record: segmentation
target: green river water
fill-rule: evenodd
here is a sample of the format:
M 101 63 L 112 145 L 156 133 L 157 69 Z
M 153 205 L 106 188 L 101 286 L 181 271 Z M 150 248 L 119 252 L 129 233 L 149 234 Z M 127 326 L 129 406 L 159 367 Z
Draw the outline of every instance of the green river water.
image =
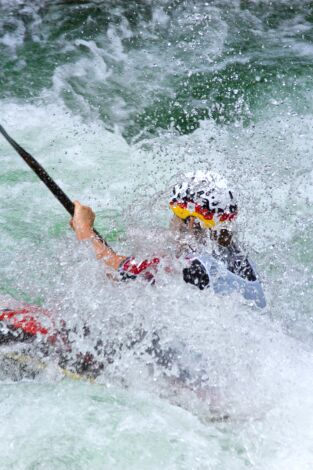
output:
M 172 390 L 159 371 L 148 373 L 143 352 L 126 349 L 94 384 L 63 378 L 53 363 L 36 379 L 15 382 L 5 377 L 0 383 L 0 468 L 17 470 L 108 469 L 312 470 L 313 466 L 313 356 L 313 268 L 313 172 L 312 159 L 313 127 L 313 2 L 302 0 L 118 0 L 96 1 L 0 0 L 0 123 L 23 146 L 41 162 L 71 198 L 90 204 L 97 213 L 96 227 L 122 254 L 150 255 L 164 249 L 170 217 L 167 201 L 170 178 L 186 170 L 211 168 L 231 181 L 239 199 L 238 237 L 256 263 L 263 282 L 268 306 L 261 313 L 237 296 L 222 298 L 195 290 L 178 276 L 160 272 L 159 288 L 137 284 L 117 285 L 106 279 L 88 244 L 78 244 L 68 226 L 67 213 L 1 137 L 0 142 L 0 304 L 14 300 L 35 303 L 50 309 L 79 329 L 74 341 L 79 351 L 88 351 L 98 336 L 122 340 L 142 325 L 149 331 L 163 331 L 165 344 L 187 344 L 186 367 L 194 373 L 206 369 L 219 413 L 231 416 L 226 422 L 213 421 L 209 405 L 185 390 Z M 93 325 L 89 341 L 79 333 L 84 321 Z

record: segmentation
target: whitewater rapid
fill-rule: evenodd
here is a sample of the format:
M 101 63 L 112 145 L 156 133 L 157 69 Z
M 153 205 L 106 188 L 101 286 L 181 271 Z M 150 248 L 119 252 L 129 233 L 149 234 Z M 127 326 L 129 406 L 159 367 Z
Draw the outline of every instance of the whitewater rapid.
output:
M 185 285 L 179 274 L 170 276 L 161 268 L 157 287 L 135 284 L 119 285 L 108 280 L 87 243 L 79 244 L 69 227 L 67 214 L 4 140 L 0 139 L 0 220 L 1 248 L 0 291 L 3 302 L 13 299 L 42 305 L 79 328 L 75 339 L 78 350 L 89 351 L 98 337 L 113 337 L 122 343 L 129 333 L 143 326 L 148 331 L 161 331 L 163 344 L 182 348 L 185 363 L 195 376 L 206 371 L 216 411 L 231 418 L 224 422 L 213 422 L 208 403 L 183 390 L 169 387 L 161 369 L 146 365 L 145 342 L 135 352 L 123 348 L 120 356 L 95 383 L 65 380 L 53 361 L 36 380 L 14 383 L 8 379 L 0 382 L 0 450 L 3 468 L 37 469 L 160 469 L 210 469 L 311 470 L 313 461 L 312 296 L 312 89 L 311 78 L 312 38 L 311 6 L 305 2 L 263 2 L 198 2 L 160 2 L 155 6 L 145 1 L 139 9 L 137 2 L 58 4 L 1 1 L 1 34 L 0 107 L 1 123 L 12 136 L 42 163 L 70 197 L 92 206 L 97 214 L 96 227 L 121 254 L 148 256 L 165 248 L 170 217 L 166 199 L 174 175 L 193 169 L 214 169 L 232 182 L 239 199 L 238 237 L 257 265 L 265 290 L 268 306 L 263 313 L 242 301 L 240 297 L 221 298 Z M 87 341 L 80 332 L 85 321 L 92 324 L 91 336 Z

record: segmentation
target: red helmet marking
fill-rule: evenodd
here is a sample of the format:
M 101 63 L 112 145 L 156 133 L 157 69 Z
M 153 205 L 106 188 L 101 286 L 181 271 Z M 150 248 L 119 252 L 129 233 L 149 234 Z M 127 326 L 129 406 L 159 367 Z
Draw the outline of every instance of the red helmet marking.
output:
M 214 217 L 215 213 L 206 209 L 202 208 L 200 204 L 195 204 L 195 208 L 194 212 L 199 214 L 203 216 L 205 220 L 212 220 Z M 234 212 L 230 213 L 224 212 L 225 213 L 217 214 L 219 218 L 220 222 L 229 221 L 235 219 L 238 213 Z M 190 202 L 194 204 L 192 201 L 183 203 L 170 201 L 170 205 L 175 205 L 183 209 L 189 210 L 188 209 L 188 205 Z

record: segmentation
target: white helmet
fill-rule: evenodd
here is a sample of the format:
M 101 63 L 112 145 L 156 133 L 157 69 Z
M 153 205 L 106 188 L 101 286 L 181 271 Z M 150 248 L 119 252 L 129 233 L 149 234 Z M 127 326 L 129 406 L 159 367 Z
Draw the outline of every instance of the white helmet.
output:
M 197 218 L 204 223 L 206 228 L 213 228 L 220 224 L 234 220 L 237 215 L 237 204 L 234 198 L 233 193 L 229 188 L 226 180 L 216 173 L 210 172 L 197 171 L 195 172 L 189 172 L 183 175 L 182 182 L 175 185 L 173 191 L 170 201 L 170 207 L 177 216 L 182 219 L 186 219 L 191 216 Z

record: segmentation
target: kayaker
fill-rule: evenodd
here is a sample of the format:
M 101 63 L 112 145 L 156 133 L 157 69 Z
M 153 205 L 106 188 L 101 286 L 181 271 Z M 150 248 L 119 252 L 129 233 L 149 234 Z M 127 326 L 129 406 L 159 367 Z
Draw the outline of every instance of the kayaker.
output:
M 183 270 L 183 277 L 185 282 L 193 284 L 202 289 L 210 285 L 209 274 L 195 251 L 201 252 L 205 249 L 208 241 L 208 234 L 213 244 L 213 255 L 222 259 L 230 271 L 253 281 L 254 273 L 246 257 L 242 254 L 233 241 L 233 223 L 237 217 L 238 207 L 232 190 L 228 187 L 227 182 L 216 173 L 198 171 L 185 174 L 174 187 L 169 202 L 169 206 L 173 213 L 173 218 L 171 222 L 171 229 L 176 231 L 178 247 L 177 252 L 185 257 L 186 266 Z M 78 240 L 91 240 L 97 259 L 102 259 L 108 267 L 118 272 L 122 279 L 135 278 L 140 275 L 151 281 L 155 270 L 160 261 L 159 256 L 139 262 L 133 257 L 128 257 L 117 254 L 113 249 L 105 245 L 94 235 L 93 228 L 95 214 L 91 208 L 75 201 L 75 211 L 74 216 L 70 223 L 76 234 Z
M 185 174 L 178 183 L 174 185 L 169 202 L 169 206 L 173 213 L 171 228 L 175 235 L 176 244 L 173 257 L 180 257 L 186 265 L 182 271 L 184 281 L 193 284 L 202 290 L 211 286 L 215 293 L 227 294 L 238 291 L 248 300 L 263 308 L 266 304 L 263 290 L 247 257 L 237 246 L 233 239 L 234 225 L 238 210 L 233 192 L 224 180 L 214 173 L 198 172 Z M 146 339 L 147 345 L 145 352 L 153 358 L 154 363 L 163 367 L 170 376 L 192 385 L 192 381 L 180 360 L 180 353 L 174 348 L 162 345 L 158 332 L 152 332 L 152 336 L 142 329 L 136 330 L 130 345 L 116 344 L 110 340 L 106 341 L 100 338 L 95 347 L 95 353 L 73 353 L 69 335 L 70 331 L 64 322 L 57 326 L 53 324 L 53 315 L 38 307 L 24 305 L 19 308 L 0 310 L 0 343 L 21 342 L 30 342 L 38 337 L 46 339 L 37 343 L 41 353 L 45 355 L 56 354 L 61 367 L 77 373 L 94 377 L 115 360 L 116 351 L 120 351 L 124 347 L 132 347 Z M 91 208 L 76 201 L 74 216 L 70 223 L 79 240 L 90 240 L 98 259 L 103 261 L 108 268 L 115 270 L 120 279 L 143 277 L 149 281 L 154 281 L 155 271 L 161 261 L 159 257 L 137 262 L 134 258 L 120 255 L 98 239 L 93 230 L 95 215 Z M 88 336 L 89 328 L 85 327 L 84 335 Z
M 198 171 L 185 174 L 174 187 L 169 203 L 174 215 L 171 225 L 178 235 L 178 250 L 174 250 L 177 257 L 184 255 L 187 266 L 182 270 L 184 280 L 195 285 L 201 289 L 212 285 L 213 292 L 227 295 L 234 291 L 241 292 L 246 299 L 254 301 L 257 306 L 263 308 L 266 304 L 262 286 L 258 281 L 253 269 L 246 256 L 241 252 L 233 241 L 232 224 L 237 215 L 237 204 L 231 191 L 224 180 L 214 173 Z M 81 205 L 77 200 L 73 206 L 72 202 L 35 159 L 12 139 L 0 125 L 0 132 L 47 186 L 68 211 L 74 215 L 71 224 L 79 240 L 91 240 L 98 259 L 102 258 L 107 266 L 118 272 L 122 279 L 133 278 L 142 275 L 147 279 L 154 282 L 154 270 L 160 262 L 160 258 L 156 257 L 138 263 L 133 257 L 127 257 L 117 254 L 93 229 L 95 215 L 90 207 Z M 193 239 L 192 243 L 180 244 L 179 237 L 185 233 Z M 206 244 L 209 237 L 215 244 L 210 254 Z M 194 249 L 193 242 L 198 243 L 198 247 Z

